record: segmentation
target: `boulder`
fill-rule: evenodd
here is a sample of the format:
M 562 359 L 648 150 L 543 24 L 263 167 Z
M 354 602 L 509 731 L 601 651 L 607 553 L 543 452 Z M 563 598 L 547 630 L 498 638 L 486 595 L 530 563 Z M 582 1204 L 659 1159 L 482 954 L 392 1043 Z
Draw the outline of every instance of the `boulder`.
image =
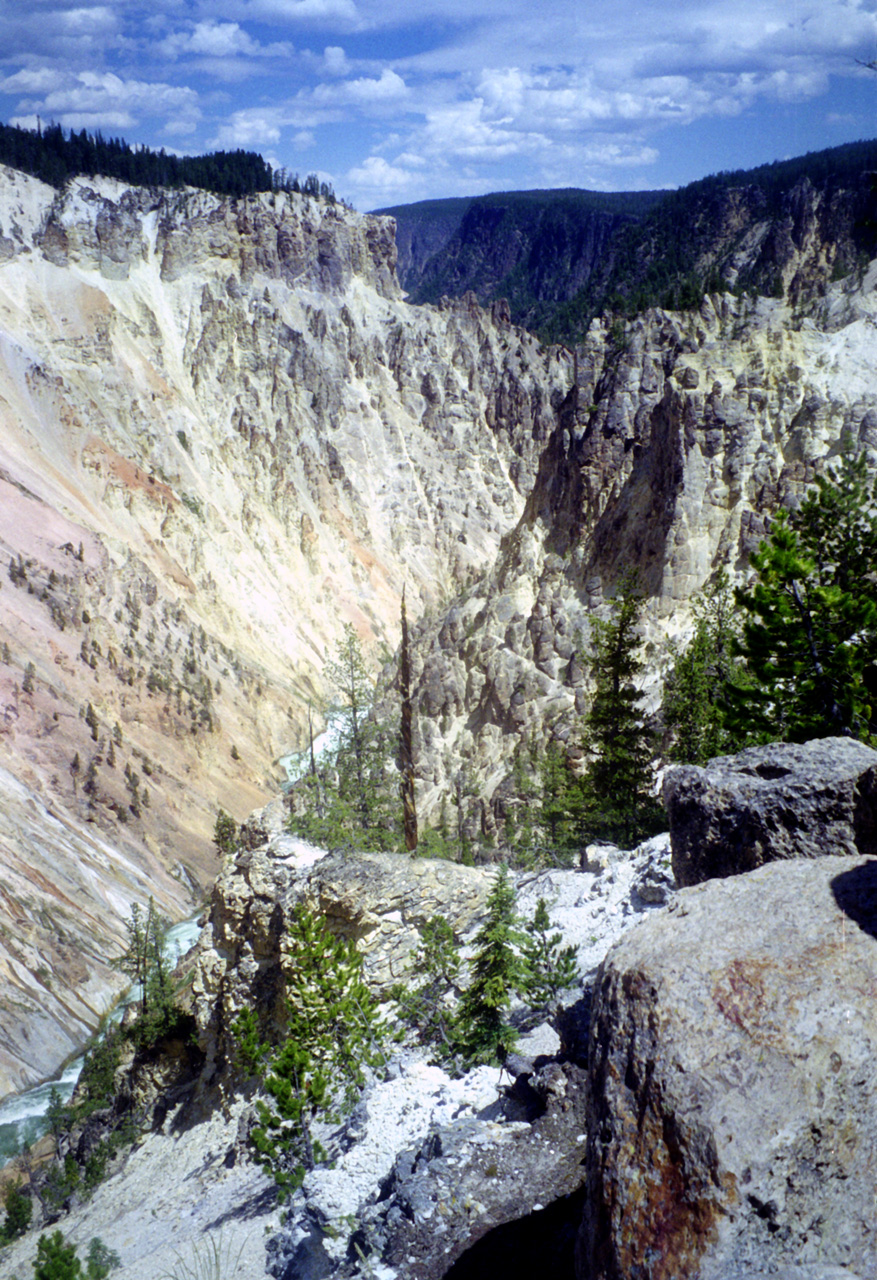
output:
M 683 766 L 670 770 L 665 778 L 663 795 L 670 823 L 673 869 L 678 886 L 690 886 L 711 878 L 747 872 L 773 860 L 818 857 L 825 855 L 877 854 L 877 752 L 850 738 L 828 738 L 801 744 L 775 744 L 744 750 L 734 756 L 715 758 L 705 767 Z
M 772 863 L 749 874 L 680 890 L 667 910 L 651 915 L 614 945 L 599 972 L 592 1009 L 588 1088 L 587 1202 L 578 1241 L 577 1269 L 581 1280 L 723 1280 L 769 1272 L 789 1276 L 877 1275 L 877 1110 L 877 861 L 840 857 Z

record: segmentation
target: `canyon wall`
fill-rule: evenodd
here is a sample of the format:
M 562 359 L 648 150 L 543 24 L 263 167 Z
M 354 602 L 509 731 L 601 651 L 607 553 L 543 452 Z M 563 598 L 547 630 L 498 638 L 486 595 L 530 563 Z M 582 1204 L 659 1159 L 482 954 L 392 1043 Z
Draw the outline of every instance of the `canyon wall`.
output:
M 393 223 L 295 195 L 262 195 L 230 202 L 202 192 L 135 190 L 105 179 L 76 180 L 60 192 L 6 169 L 0 180 L 0 764 L 29 825 L 26 840 L 6 825 L 7 878 L 0 899 L 0 1093 L 45 1075 L 96 1024 L 121 982 L 106 964 L 122 943 L 131 904 L 154 894 L 161 909 L 176 918 L 198 908 L 217 868 L 210 836 L 219 805 L 240 819 L 280 787 L 279 756 L 303 744 L 307 710 L 324 692 L 321 667 L 347 621 L 358 631 L 370 661 L 397 637 L 400 596 L 406 582 L 411 613 L 439 605 L 489 564 L 519 517 L 573 373 L 570 353 L 544 350 L 498 308 L 486 313 L 467 300 L 432 311 L 406 307 L 396 282 Z M 45 1027 L 33 1050 L 26 1043 L 35 1024 Z

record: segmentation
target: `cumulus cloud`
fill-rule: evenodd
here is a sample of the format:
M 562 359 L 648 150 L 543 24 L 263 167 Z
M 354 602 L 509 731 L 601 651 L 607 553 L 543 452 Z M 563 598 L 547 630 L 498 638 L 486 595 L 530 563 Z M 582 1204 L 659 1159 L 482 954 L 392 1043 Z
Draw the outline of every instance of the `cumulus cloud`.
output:
M 385 67 L 378 78 L 363 77 L 329 85 L 319 85 L 313 94 L 317 101 L 345 102 L 364 105 L 397 102 L 407 95 L 407 87 L 404 80 L 394 71 Z
M 343 48 L 339 46 L 328 46 L 324 49 L 323 62 L 323 68 L 326 73 L 333 75 L 345 75 L 349 73 L 350 65 Z
M 163 117 L 183 125 L 193 125 L 201 115 L 197 95 L 191 88 L 161 83 L 124 79 L 112 72 L 82 72 L 75 74 L 55 70 L 37 69 L 7 78 L 1 85 L 5 92 L 21 92 L 40 95 L 36 97 L 25 97 L 19 102 L 16 119 L 38 116 L 43 120 L 54 120 L 66 128 L 128 128 L 144 117 Z
M 280 111 L 252 109 L 235 111 L 211 141 L 210 145 L 221 149 L 252 148 L 277 143 L 281 138 L 282 118 Z
M 397 197 L 410 189 L 416 180 L 415 176 L 403 167 L 390 164 L 383 157 L 369 156 L 364 163 L 349 170 L 347 179 L 351 185 L 366 194 L 366 202 L 372 204 L 386 203 L 387 198 Z

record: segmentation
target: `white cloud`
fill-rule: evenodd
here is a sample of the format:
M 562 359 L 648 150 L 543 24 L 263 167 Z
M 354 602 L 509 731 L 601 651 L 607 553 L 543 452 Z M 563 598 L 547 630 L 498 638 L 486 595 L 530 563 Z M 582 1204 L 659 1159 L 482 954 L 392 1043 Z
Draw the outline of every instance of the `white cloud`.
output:
M 17 117 L 38 115 L 42 120 L 54 120 L 68 128 L 130 128 L 141 118 L 159 116 L 193 124 L 201 117 L 197 94 L 191 88 L 160 83 L 123 79 L 114 73 L 85 71 L 75 74 L 41 69 L 30 73 L 20 73 L 2 83 L 5 90 L 39 93 L 40 97 L 25 97 L 19 102 Z
M 280 142 L 282 119 L 279 111 L 268 109 L 262 110 L 255 108 L 236 111 L 220 129 L 210 143 L 211 147 L 223 149 L 252 148 Z
M 195 54 L 218 57 L 229 57 L 243 54 L 252 56 L 259 52 L 258 43 L 236 23 L 206 21 L 197 23 L 189 31 L 177 31 L 167 37 L 159 46 L 160 52 L 173 59 L 187 54 Z
M 349 72 L 350 66 L 343 47 L 338 46 L 328 46 L 324 49 L 323 66 L 326 73 L 334 75 L 344 75 Z
M 328 84 L 320 84 L 314 91 L 314 98 L 316 102 L 346 103 L 366 105 L 396 102 L 405 97 L 408 91 L 405 81 L 394 71 L 385 67 L 378 79 L 365 77 Z
M 392 165 L 379 156 L 369 156 L 364 163 L 349 170 L 347 178 L 350 184 L 366 193 L 369 203 L 379 204 L 389 196 L 397 196 L 409 189 L 419 179 L 403 168 L 397 165 Z

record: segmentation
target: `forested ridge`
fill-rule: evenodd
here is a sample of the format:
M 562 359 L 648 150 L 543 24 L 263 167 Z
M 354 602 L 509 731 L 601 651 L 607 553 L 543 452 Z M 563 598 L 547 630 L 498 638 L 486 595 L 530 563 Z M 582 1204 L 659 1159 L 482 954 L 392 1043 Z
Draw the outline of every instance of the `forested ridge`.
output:
M 312 174 L 300 183 L 297 175 L 289 175 L 285 169 L 274 170 L 259 153 L 245 150 L 220 151 L 198 156 L 179 156 L 141 146 L 132 146 L 121 138 L 104 138 L 100 131 L 92 135 L 85 130 L 66 132 L 59 124 L 53 124 L 33 130 L 0 123 L 0 162 L 31 175 L 57 188 L 74 176 L 106 176 L 137 186 L 176 188 L 190 186 L 233 197 L 274 190 L 300 191 L 334 201 L 332 188 Z

